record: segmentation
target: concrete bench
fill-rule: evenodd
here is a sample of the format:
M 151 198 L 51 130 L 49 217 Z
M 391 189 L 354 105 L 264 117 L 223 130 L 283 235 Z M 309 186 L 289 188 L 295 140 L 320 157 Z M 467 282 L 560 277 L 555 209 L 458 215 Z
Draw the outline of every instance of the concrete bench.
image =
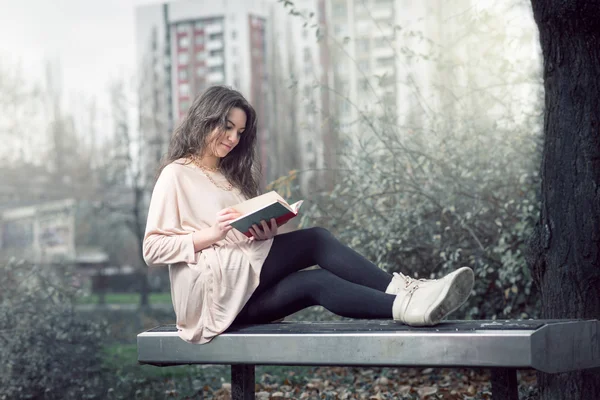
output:
M 161 326 L 139 334 L 137 338 L 139 363 L 161 366 L 188 364 L 231 364 L 232 399 L 254 399 L 254 365 L 358 366 L 373 367 L 446 367 L 490 368 L 493 399 L 518 399 L 517 369 L 534 369 L 549 373 L 567 372 L 600 366 L 600 320 L 518 320 L 496 321 L 445 321 L 435 327 L 415 328 L 387 320 L 370 320 L 345 322 L 288 322 L 260 325 L 235 326 L 206 345 L 194 345 L 181 340 L 174 325 Z

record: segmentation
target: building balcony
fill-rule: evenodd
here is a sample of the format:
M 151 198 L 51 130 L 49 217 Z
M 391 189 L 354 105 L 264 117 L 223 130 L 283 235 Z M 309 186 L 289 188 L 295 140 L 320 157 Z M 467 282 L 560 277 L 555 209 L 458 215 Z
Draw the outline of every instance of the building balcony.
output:
M 396 56 L 393 46 L 393 42 L 391 43 L 384 43 L 381 47 L 377 47 L 372 50 L 372 56 L 376 59 L 387 58 Z
M 212 72 L 208 74 L 207 79 L 208 83 L 213 84 L 221 84 L 223 83 L 225 78 L 223 72 Z
M 217 24 L 211 24 L 206 26 L 204 30 L 206 36 L 207 35 L 215 34 L 219 33 L 223 33 L 224 29 L 223 25 L 219 23 Z
M 382 76 L 386 74 L 388 75 L 386 76 L 396 76 L 395 71 L 396 73 L 396 69 L 394 65 L 386 66 L 379 65 L 374 68 L 373 73 L 374 76 Z
M 206 47 L 205 47 L 207 51 L 214 50 L 219 50 L 224 48 L 224 44 L 223 41 L 219 40 L 214 40 L 210 41 L 207 41 L 206 43 Z
M 385 36 L 392 37 L 394 36 L 394 29 L 391 25 L 379 23 L 379 28 L 375 29 L 373 32 L 373 37 L 377 38 Z
M 211 67 L 220 66 L 224 64 L 224 58 L 221 56 L 208 56 L 206 60 L 206 64 L 204 64 L 208 67 Z
M 384 20 L 389 20 L 390 23 L 393 23 L 393 9 L 389 7 L 376 7 L 371 10 L 371 17 L 379 22 L 388 22 Z
M 373 28 L 372 21 L 368 20 L 357 20 L 355 24 L 355 32 L 357 36 L 363 37 L 367 35 L 371 32 Z

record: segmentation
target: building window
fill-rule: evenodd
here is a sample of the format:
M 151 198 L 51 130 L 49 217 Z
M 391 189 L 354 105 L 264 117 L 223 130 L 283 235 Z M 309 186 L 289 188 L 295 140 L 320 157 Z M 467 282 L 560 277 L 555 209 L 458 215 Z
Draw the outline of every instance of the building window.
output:
M 390 106 L 394 106 L 396 103 L 396 97 L 395 93 L 385 93 L 384 96 L 383 100 L 386 105 Z
M 375 39 L 375 43 L 374 44 L 375 48 L 382 48 L 389 47 L 390 45 L 390 38 L 383 37 L 379 37 Z
M 305 85 L 303 88 L 303 92 L 304 98 L 309 99 L 311 98 L 312 91 L 312 87 L 309 85 Z
M 178 73 L 179 75 L 179 80 L 182 81 L 187 81 L 188 79 L 188 71 L 185 69 L 180 69 Z
M 348 117 L 350 114 L 351 110 L 351 106 L 349 101 L 343 100 L 341 102 L 341 113 L 343 117 Z
M 209 40 L 214 41 L 223 41 L 223 33 L 221 32 L 217 33 L 214 33 L 209 35 Z
M 253 16 L 252 18 L 251 16 L 251 25 L 253 28 L 257 28 L 261 27 L 261 22 L 259 18 Z
M 379 58 L 378 61 L 379 66 L 385 67 L 394 66 L 395 64 L 395 59 L 392 55 L 392 57 Z
M 336 63 L 335 64 L 335 71 L 340 75 L 346 75 L 348 71 L 348 64 L 345 62 L 340 60 Z
M 233 29 L 231 33 L 231 37 L 234 41 L 235 40 L 237 36 L 237 32 L 234 30 Z
M 304 74 L 305 76 L 309 76 L 313 74 L 314 71 L 313 68 L 312 64 L 308 63 L 304 65 Z
M 200 46 L 204 45 L 205 41 L 205 36 L 202 34 L 196 34 L 194 40 L 196 45 Z
M 356 48 L 357 52 L 369 52 L 370 46 L 369 39 L 358 39 L 356 42 Z
M 223 70 L 222 66 L 212 66 L 209 68 L 209 72 L 212 73 L 218 72 L 222 72 Z
M 200 30 L 204 28 L 204 23 L 201 21 L 197 21 L 194 23 L 194 27 L 196 30 Z
M 188 31 L 188 25 L 186 24 L 177 24 L 176 29 L 177 33 L 183 33 Z
M 152 52 L 156 52 L 158 49 L 158 36 L 156 27 L 153 27 L 152 31 L 151 42 L 151 46 Z
M 183 113 L 187 112 L 187 111 L 189 107 L 189 101 L 181 101 L 180 104 L 180 112 L 184 112 Z
M 381 85 L 384 86 L 389 87 L 391 91 L 395 86 L 396 80 L 396 78 L 395 73 L 388 73 L 386 72 L 381 78 Z
M 25 248 L 33 245 L 34 232 L 33 229 L 33 222 L 20 220 L 16 221 L 6 221 L 4 224 L 4 228 L 2 232 L 2 240 L 4 248 Z
M 359 71 L 361 71 L 366 74 L 369 72 L 369 61 L 367 60 L 363 60 L 358 63 Z
M 359 91 L 363 92 L 367 92 L 369 89 L 369 82 L 367 78 L 361 78 L 359 81 Z
M 178 56 L 178 64 L 181 65 L 187 65 L 189 62 L 189 54 L 186 52 L 182 53 L 179 53 Z
M 179 38 L 179 48 L 185 49 L 188 48 L 190 41 L 188 36 L 187 35 Z
M 185 83 L 183 83 L 179 85 L 179 94 L 182 96 L 188 97 L 190 93 L 190 88 L 189 84 Z
M 206 75 L 207 71 L 206 67 L 202 66 L 201 66 L 197 68 L 196 71 L 198 77 L 202 77 Z
M 307 116 L 311 114 L 313 109 L 311 104 L 310 103 L 306 103 L 304 107 L 305 116 Z
M 345 95 L 349 94 L 350 84 L 348 81 L 340 81 L 339 89 L 340 93 L 344 94 Z
M 204 62 L 206 59 L 206 52 L 197 52 L 196 55 L 196 61 L 199 62 Z
M 220 49 L 216 50 L 211 50 L 210 53 L 210 57 L 221 57 L 225 54 L 224 53 L 223 49 Z
M 311 52 L 309 47 L 305 47 L 304 50 L 303 54 L 304 58 L 304 62 L 310 62 L 311 60 Z
M 345 18 L 346 16 L 346 5 L 343 3 L 336 3 L 333 5 L 332 16 L 334 17 L 341 18 Z

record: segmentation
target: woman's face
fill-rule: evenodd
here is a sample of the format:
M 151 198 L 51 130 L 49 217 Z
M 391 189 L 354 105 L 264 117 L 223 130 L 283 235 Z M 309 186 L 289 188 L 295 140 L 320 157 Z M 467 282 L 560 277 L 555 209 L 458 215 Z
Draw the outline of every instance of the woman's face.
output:
M 241 108 L 232 108 L 228 114 L 227 119 L 227 124 L 225 132 L 222 132 L 219 127 L 213 131 L 209 137 L 209 147 L 216 157 L 222 158 L 231 152 L 239 142 L 241 135 L 244 132 L 246 124 L 246 114 Z

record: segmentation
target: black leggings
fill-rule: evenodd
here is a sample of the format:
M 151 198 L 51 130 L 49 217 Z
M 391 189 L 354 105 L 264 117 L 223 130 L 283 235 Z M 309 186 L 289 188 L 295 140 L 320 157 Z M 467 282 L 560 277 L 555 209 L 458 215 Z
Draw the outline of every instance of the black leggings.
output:
M 275 236 L 271 249 L 264 263 L 260 276 L 260 284 L 237 317 L 234 323 L 266 323 L 286 316 L 310 306 L 319 305 L 334 313 L 344 317 L 376 319 L 392 317 L 392 304 L 396 296 L 384 293 L 392 278 L 390 274 L 382 270 L 353 250 L 341 243 L 326 229 L 319 227 L 300 230 Z M 319 265 L 322 269 L 299 271 L 314 265 Z

